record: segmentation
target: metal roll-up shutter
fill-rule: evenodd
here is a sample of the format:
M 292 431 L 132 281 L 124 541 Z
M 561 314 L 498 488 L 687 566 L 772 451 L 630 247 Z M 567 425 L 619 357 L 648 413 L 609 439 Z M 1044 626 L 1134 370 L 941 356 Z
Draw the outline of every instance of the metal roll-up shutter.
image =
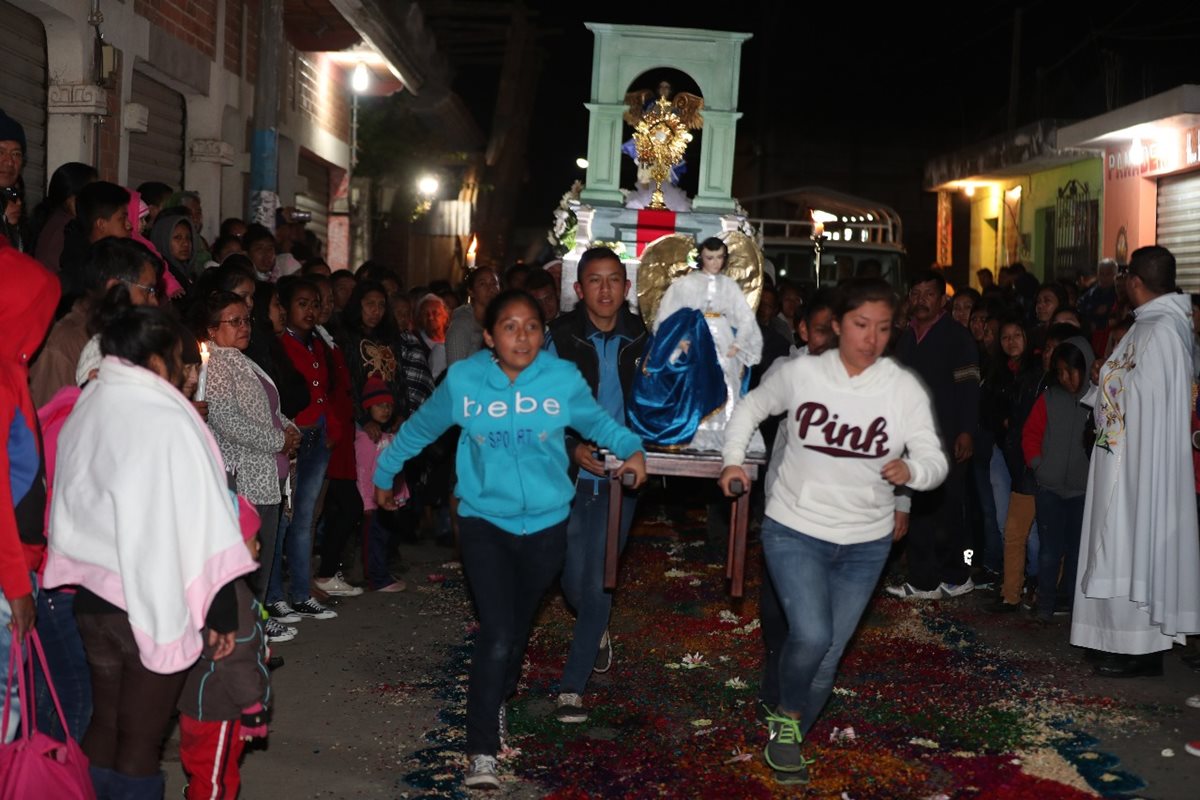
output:
M 298 165 L 299 176 L 306 181 L 306 189 L 296 195 L 295 205 L 298 210 L 310 213 L 313 217 L 305 226 L 306 230 L 314 232 L 323 243 L 327 243 L 330 200 L 330 181 L 329 168 L 324 162 L 301 154 Z
M 147 133 L 131 133 L 129 152 L 129 185 L 135 187 L 146 181 L 157 181 L 165 183 L 177 190 L 184 189 L 184 169 L 186 118 L 184 96 L 167 86 L 134 70 L 131 88 L 131 101 L 146 106 L 149 111 Z
M 47 56 L 44 26 L 38 18 L 6 2 L 0 1 L 0 15 L 5 20 L 0 29 L 0 51 L 5 55 L 0 60 L 0 108 L 23 126 L 27 139 L 22 172 L 25 185 L 25 206 L 29 214 L 43 196 L 47 180 L 46 132 L 47 128 Z
M 1200 291 L 1200 171 L 1186 174 L 1161 178 L 1158 183 L 1156 243 L 1170 250 L 1177 260 L 1177 284 L 1186 291 L 1193 292 Z

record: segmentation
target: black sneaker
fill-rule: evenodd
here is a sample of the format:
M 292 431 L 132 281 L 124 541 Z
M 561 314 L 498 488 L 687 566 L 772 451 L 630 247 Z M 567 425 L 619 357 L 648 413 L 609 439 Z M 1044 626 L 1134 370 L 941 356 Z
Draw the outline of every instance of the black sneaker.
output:
M 286 601 L 280 600 L 269 604 L 267 608 L 270 617 L 281 624 L 287 624 L 299 622 L 301 617 Z
M 767 763 L 776 772 L 776 782 L 800 784 L 808 782 L 808 765 L 810 761 L 804 758 L 801 752 L 802 737 L 799 720 L 769 710 L 767 716 L 769 738 L 764 750 L 764 756 Z
M 1001 583 L 1001 577 L 1000 573 L 989 568 L 985 567 L 981 567 L 972 577 L 976 589 L 992 589 Z
M 608 672 L 611 668 L 613 663 L 613 653 L 611 639 L 607 628 L 601 638 L 593 670 L 595 672 L 601 674 Z
M 295 613 L 304 618 L 323 620 L 335 618 L 339 615 L 311 597 L 302 602 L 292 604 L 291 608 Z
M 1009 603 L 1000 598 L 994 603 L 987 606 L 985 610 L 990 613 L 1004 614 L 1017 612 L 1023 608 L 1020 603 Z

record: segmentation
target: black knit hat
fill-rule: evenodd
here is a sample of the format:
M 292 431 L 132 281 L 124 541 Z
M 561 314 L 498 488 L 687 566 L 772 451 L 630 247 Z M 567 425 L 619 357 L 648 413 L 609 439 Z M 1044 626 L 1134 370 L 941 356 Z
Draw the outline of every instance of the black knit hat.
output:
M 26 135 L 22 125 L 16 120 L 0 109 L 0 141 L 15 141 L 19 143 L 22 151 L 27 149 Z

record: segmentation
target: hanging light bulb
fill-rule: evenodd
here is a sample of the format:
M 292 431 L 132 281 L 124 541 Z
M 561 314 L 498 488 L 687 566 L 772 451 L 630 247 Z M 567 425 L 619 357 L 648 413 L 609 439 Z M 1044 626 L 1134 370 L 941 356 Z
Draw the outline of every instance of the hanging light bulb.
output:
M 368 90 L 370 83 L 370 73 L 364 62 L 359 61 L 353 71 L 351 85 L 354 92 L 361 94 Z

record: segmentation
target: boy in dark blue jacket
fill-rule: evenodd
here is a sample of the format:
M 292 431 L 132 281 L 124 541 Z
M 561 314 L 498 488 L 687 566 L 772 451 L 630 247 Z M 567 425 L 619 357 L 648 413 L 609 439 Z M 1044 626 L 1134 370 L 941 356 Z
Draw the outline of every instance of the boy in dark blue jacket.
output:
M 567 551 L 562 580 L 564 595 L 578 617 L 560 685 L 556 716 L 564 723 L 583 723 L 588 717 L 582 698 L 592 671 L 605 672 L 612 666 L 612 645 L 608 630 L 613 595 L 602 587 L 608 512 L 608 483 L 593 443 L 569 438 L 567 446 L 578 472 L 575 497 L 567 530 Z M 548 349 L 579 367 L 601 407 L 619 424 L 626 425 L 626 404 L 647 338 L 643 321 L 629 310 L 626 299 L 630 285 L 621 259 L 609 248 L 592 248 L 581 256 L 574 288 L 581 303 L 551 324 Z M 624 550 L 636 505 L 634 496 L 623 501 L 619 545 Z

